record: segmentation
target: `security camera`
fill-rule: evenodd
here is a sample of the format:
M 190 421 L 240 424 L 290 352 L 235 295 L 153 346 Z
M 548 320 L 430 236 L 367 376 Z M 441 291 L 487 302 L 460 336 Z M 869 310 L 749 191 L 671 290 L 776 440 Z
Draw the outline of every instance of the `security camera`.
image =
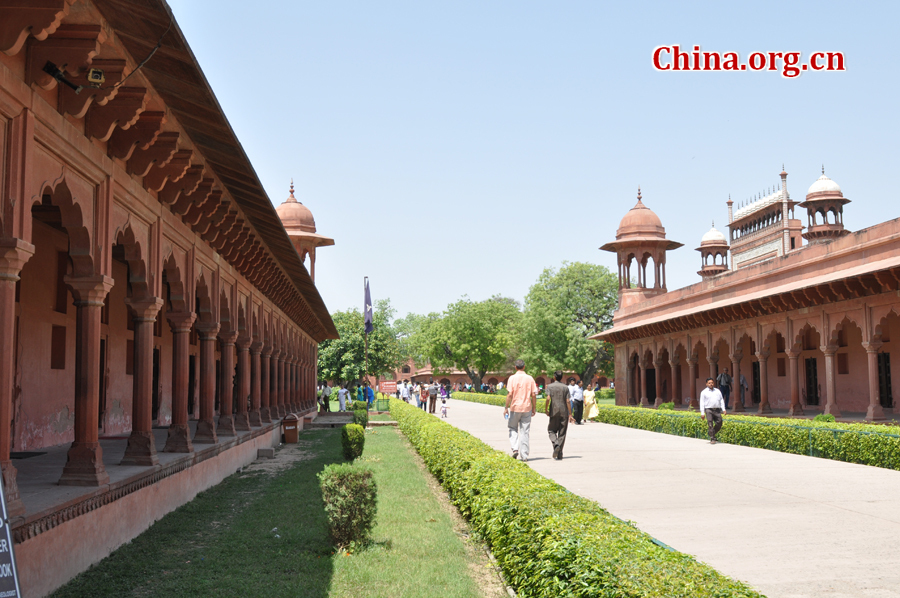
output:
M 90 85 L 95 88 L 99 88 L 105 81 L 104 71 L 100 69 L 92 68 L 87 72 L 87 80 Z

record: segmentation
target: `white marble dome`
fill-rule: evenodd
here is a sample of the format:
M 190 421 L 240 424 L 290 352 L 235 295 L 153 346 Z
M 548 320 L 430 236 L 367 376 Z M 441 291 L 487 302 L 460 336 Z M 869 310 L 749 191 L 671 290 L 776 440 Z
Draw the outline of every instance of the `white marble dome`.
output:
M 838 184 L 823 173 L 810 187 L 807 193 L 808 196 L 815 193 L 821 193 L 825 192 L 842 194 L 841 189 Z
M 720 244 L 727 244 L 727 238 L 723 233 L 719 231 L 713 226 L 707 233 L 705 233 L 701 239 L 701 245 Z

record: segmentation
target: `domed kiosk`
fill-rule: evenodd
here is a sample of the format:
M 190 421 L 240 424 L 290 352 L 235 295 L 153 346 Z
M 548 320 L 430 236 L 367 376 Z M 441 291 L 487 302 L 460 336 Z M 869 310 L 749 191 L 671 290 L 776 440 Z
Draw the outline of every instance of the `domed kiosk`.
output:
M 316 233 L 316 225 L 311 211 L 294 197 L 294 182 L 291 180 L 290 193 L 288 198 L 275 209 L 296 250 L 304 262 L 309 255 L 310 261 L 310 277 L 315 282 L 315 270 L 316 248 L 324 246 L 334 245 L 334 240 Z
M 618 257 L 619 301 L 620 309 L 667 291 L 665 273 L 666 251 L 682 247 L 681 243 L 665 239 L 665 230 L 658 216 L 643 204 L 639 187 L 636 205 L 623 217 L 616 234 L 616 241 L 604 245 L 599 249 L 616 253 Z M 637 275 L 634 288 L 632 286 L 632 261 L 637 263 Z M 648 284 L 647 266 L 652 262 L 653 285 Z
M 823 166 L 821 176 L 812 184 L 807 193 L 805 201 L 798 206 L 807 209 L 808 219 L 807 230 L 802 235 L 809 243 L 820 243 L 829 242 L 847 235 L 851 231 L 845 230 L 843 222 L 843 206 L 851 201 L 843 197 L 841 187 L 834 181 L 825 175 Z
M 702 236 L 700 245 L 697 249 L 701 254 L 702 265 L 698 274 L 705 278 L 712 277 L 722 273 L 728 271 L 728 257 L 729 245 L 726 236 L 721 232 L 716 229 L 713 221 L 712 228 Z

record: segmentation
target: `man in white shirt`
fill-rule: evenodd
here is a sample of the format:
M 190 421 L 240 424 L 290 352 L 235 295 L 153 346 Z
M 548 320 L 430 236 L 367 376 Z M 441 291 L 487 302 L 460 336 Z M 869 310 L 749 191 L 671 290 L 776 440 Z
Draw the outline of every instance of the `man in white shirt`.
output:
M 572 410 L 572 417 L 577 425 L 581 425 L 584 408 L 584 401 L 583 382 L 579 381 L 572 386 L 570 391 L 571 395 L 573 409 Z
M 332 392 L 332 388 L 329 386 L 327 380 L 322 391 L 324 408 L 326 412 L 330 412 L 330 396 Z
M 400 396 L 403 401 L 409 403 L 410 399 L 410 389 L 408 385 L 405 380 L 401 383 Z
M 341 388 L 338 392 L 339 408 L 341 412 L 346 411 L 346 403 L 349 392 L 346 387 L 346 384 L 342 384 Z
M 710 444 L 716 444 L 717 440 L 716 437 L 718 432 L 721 428 L 723 423 L 722 416 L 726 414 L 724 399 L 721 392 L 715 386 L 715 382 L 713 378 L 706 379 L 706 388 L 701 392 L 699 400 L 701 418 L 706 418 L 708 425 L 708 433 L 710 440 Z

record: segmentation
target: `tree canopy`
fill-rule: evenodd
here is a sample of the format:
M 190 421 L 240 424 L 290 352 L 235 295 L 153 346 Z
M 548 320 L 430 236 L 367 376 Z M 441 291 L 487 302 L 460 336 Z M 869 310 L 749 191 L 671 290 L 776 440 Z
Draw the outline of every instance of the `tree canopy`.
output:
M 597 374 L 612 376 L 614 365 L 612 345 L 588 338 L 612 326 L 613 313 L 617 305 L 618 277 L 603 266 L 578 262 L 564 262 L 559 270 L 546 268 L 526 296 L 523 320 L 522 356 L 529 371 L 550 373 L 558 369 L 578 373 L 583 380 L 590 381 Z
M 443 314 L 431 314 L 423 319 L 413 342 L 414 350 L 428 360 L 436 372 L 446 372 L 452 369 L 464 370 L 476 387 L 480 387 L 483 378 L 489 372 L 505 369 L 513 358 L 519 341 L 522 315 L 516 302 L 508 298 L 496 297 L 481 302 L 474 302 L 465 297 L 447 307 Z
M 339 382 L 352 382 L 360 380 L 365 377 L 365 327 L 363 313 L 356 308 L 331 314 L 340 338 L 324 340 L 319 346 L 318 363 L 318 374 L 321 379 L 335 380 Z M 369 334 L 368 371 L 369 376 L 381 376 L 391 373 L 401 366 L 402 360 L 401 344 L 391 323 L 394 313 L 388 300 L 376 301 L 373 317 L 374 331 Z

